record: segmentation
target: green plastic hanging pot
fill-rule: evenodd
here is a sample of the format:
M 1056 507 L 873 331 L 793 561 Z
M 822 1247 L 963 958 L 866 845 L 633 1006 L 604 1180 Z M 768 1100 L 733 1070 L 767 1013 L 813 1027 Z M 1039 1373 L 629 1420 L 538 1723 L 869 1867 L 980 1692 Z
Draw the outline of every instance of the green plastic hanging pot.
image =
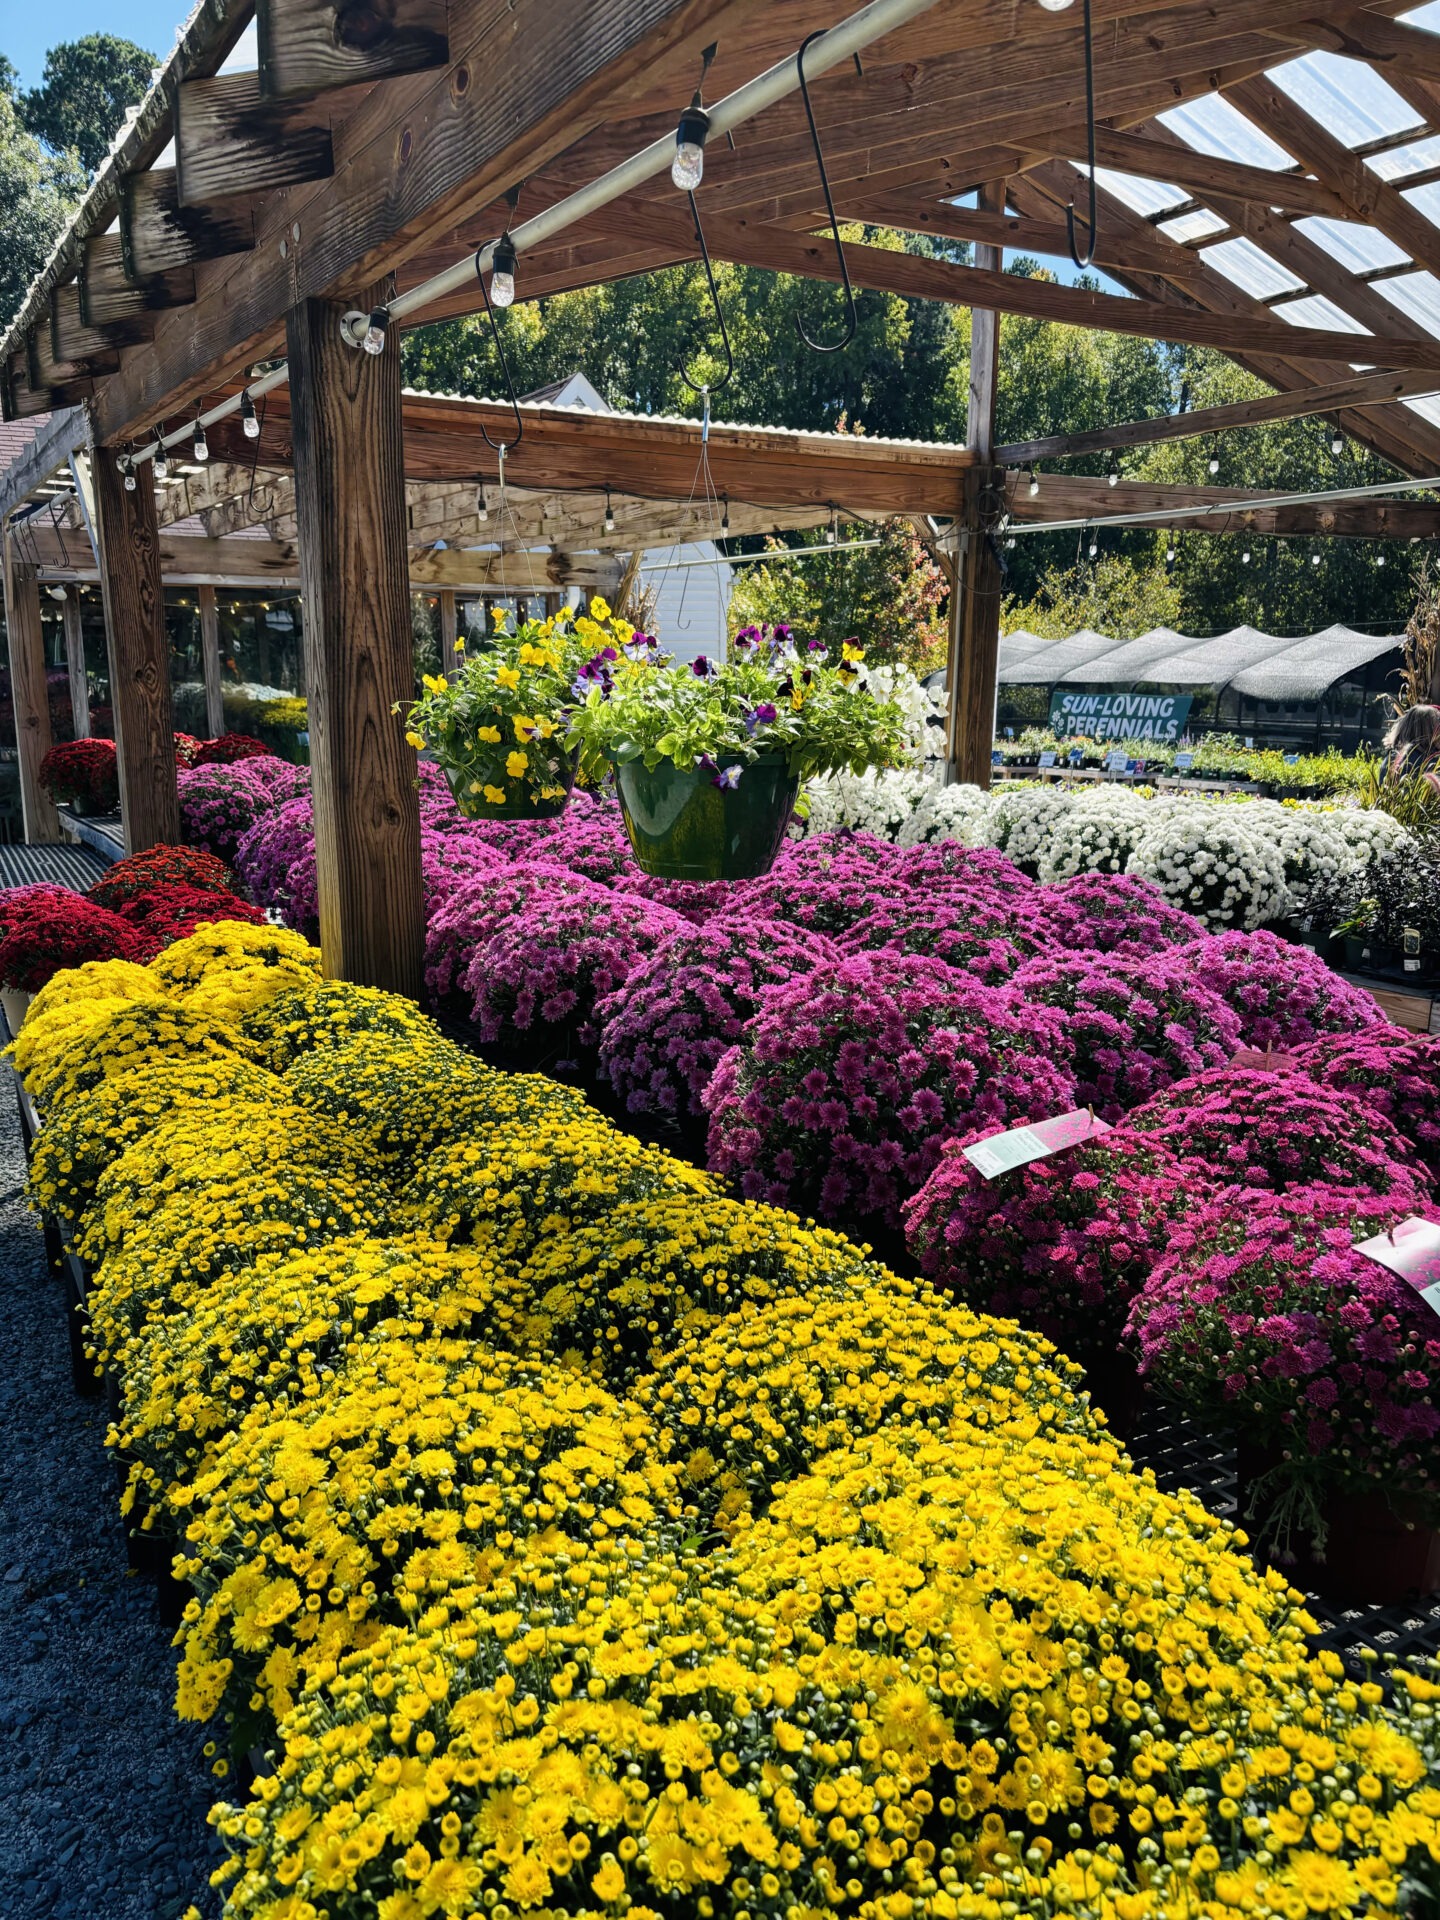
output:
M 721 757 L 719 768 L 742 767 L 741 777 L 734 787 L 718 788 L 710 771 L 664 761 L 650 770 L 639 759 L 613 763 L 617 789 L 631 849 L 641 870 L 654 877 L 698 881 L 750 879 L 768 873 L 778 855 L 798 797 L 799 781 L 783 755 L 764 755 L 748 763 L 737 756 Z

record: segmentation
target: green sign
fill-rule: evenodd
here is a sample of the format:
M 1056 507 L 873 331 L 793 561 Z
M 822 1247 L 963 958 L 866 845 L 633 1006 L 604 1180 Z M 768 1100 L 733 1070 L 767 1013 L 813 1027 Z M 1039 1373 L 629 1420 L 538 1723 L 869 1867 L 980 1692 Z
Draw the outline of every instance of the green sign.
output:
M 1185 732 L 1194 696 L 1161 696 L 1114 692 L 1086 692 L 1057 689 L 1051 693 L 1050 727 L 1059 737 L 1076 735 L 1101 740 L 1148 740 L 1173 744 Z

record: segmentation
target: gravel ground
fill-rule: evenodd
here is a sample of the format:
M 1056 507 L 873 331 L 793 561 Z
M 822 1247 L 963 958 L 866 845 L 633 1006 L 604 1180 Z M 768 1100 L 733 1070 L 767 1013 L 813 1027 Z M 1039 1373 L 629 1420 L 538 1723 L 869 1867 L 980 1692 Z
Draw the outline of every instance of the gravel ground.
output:
M 0 1870 L 5 1920 L 174 1920 L 194 1898 L 208 1915 L 216 1910 L 206 1880 L 220 1852 L 205 1822 L 213 1784 L 200 1751 L 204 1735 L 173 1716 L 174 1656 L 150 1580 L 128 1571 L 115 1471 L 104 1449 L 104 1401 L 79 1398 L 71 1385 L 61 1284 L 46 1270 L 42 1237 L 23 1200 L 24 1156 L 9 1073 L 0 1085 Z

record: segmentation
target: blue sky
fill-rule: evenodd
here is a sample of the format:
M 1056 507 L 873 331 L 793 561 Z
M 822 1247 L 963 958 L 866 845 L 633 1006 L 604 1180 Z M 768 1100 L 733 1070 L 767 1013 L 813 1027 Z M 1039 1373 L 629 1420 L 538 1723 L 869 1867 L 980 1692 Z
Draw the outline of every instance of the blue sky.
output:
M 44 5 L 41 0 L 0 0 L 0 53 L 7 55 L 20 72 L 22 83 L 28 87 L 39 82 L 47 49 L 60 41 L 77 39 L 91 32 L 109 31 L 133 41 L 160 56 L 172 45 L 176 29 L 189 11 L 189 0 L 65 0 L 63 5 Z

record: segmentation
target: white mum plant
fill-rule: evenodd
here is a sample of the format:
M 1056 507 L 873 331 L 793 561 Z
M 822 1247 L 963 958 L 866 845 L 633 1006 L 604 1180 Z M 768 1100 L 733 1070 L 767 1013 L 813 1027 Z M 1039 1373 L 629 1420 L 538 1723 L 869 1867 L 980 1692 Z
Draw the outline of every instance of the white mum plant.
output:
M 1324 816 L 1344 840 L 1356 863 L 1363 866 L 1382 854 L 1406 848 L 1413 844 L 1413 835 L 1397 820 L 1384 810 L 1355 807 L 1337 807 L 1327 811 Z
M 993 831 L 994 819 L 1000 796 L 972 784 L 960 783 L 947 786 L 934 783 L 898 835 L 899 845 L 908 846 L 949 839 L 970 847 L 994 845 Z
M 1155 882 L 1172 904 L 1200 918 L 1214 930 L 1240 928 L 1249 931 L 1283 917 L 1292 904 L 1280 850 L 1272 838 L 1245 830 L 1241 809 L 1219 808 L 1175 813 L 1142 837 L 1128 861 L 1126 871 Z
M 1285 816 L 1278 825 L 1275 842 L 1284 866 L 1287 883 L 1299 901 L 1318 886 L 1324 886 L 1357 864 L 1355 855 L 1342 833 L 1333 824 L 1334 815 L 1304 810 L 1282 810 Z
M 803 832 L 813 834 L 847 829 L 863 831 L 890 840 L 897 839 L 934 786 L 930 776 L 918 770 L 871 771 L 861 775 L 846 773 L 811 780 L 805 790 L 810 809 Z

